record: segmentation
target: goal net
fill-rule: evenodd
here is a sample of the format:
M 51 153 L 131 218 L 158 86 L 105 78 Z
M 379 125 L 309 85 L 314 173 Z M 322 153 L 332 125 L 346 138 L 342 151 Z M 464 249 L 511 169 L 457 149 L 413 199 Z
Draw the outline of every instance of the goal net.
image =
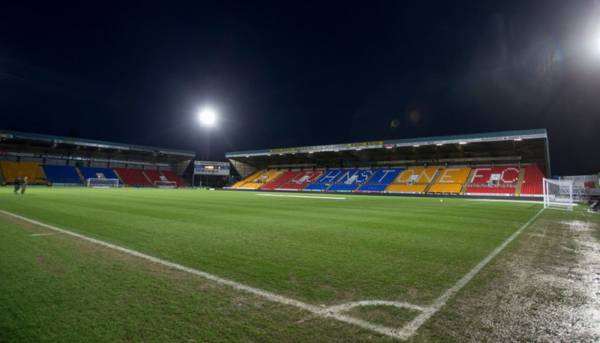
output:
M 573 180 L 556 180 L 543 178 L 543 186 L 544 208 L 550 208 L 572 210 L 574 205 L 573 196 Z
M 173 181 L 163 180 L 158 180 L 154 182 L 154 186 L 158 188 L 177 188 L 177 183 Z
M 87 187 L 96 188 L 115 188 L 119 187 L 119 179 L 115 178 L 88 178 L 86 182 Z

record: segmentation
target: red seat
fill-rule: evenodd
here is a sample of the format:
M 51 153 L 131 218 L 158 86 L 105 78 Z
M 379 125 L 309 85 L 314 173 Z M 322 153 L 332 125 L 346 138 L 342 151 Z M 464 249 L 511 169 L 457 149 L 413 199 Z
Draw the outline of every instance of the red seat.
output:
M 144 172 L 149 180 L 154 186 L 156 181 L 161 181 L 161 176 L 162 176 L 159 171 L 155 170 L 144 170 Z
M 467 194 L 479 194 L 502 195 L 514 195 L 515 191 L 515 187 L 519 177 L 519 168 L 516 166 L 482 166 L 473 169 L 471 178 L 465 192 Z M 492 182 L 492 175 L 496 175 L 497 179 Z
M 274 190 L 280 186 L 286 183 L 302 172 L 300 171 L 287 171 L 274 180 L 270 182 L 265 183 L 262 187 L 259 188 L 262 190 Z
M 284 183 L 277 187 L 278 190 L 301 190 L 305 188 L 309 184 L 314 182 L 323 174 L 324 170 L 317 170 L 313 171 L 311 170 L 309 171 L 304 171 L 298 172 L 291 178 Z
M 144 174 L 142 169 L 115 168 L 115 170 L 121 179 L 124 183 L 130 186 L 141 187 L 153 186 Z
M 539 196 L 543 196 L 543 181 L 544 175 L 540 168 L 536 165 L 529 165 L 524 168 L 525 172 L 521 189 L 521 195 Z
M 168 170 L 164 170 L 163 172 L 162 170 L 162 175 L 163 175 L 168 179 L 166 180 L 176 182 L 178 188 L 179 187 L 183 187 L 185 186 L 185 182 L 184 181 L 180 176 L 176 174 L 172 171 Z

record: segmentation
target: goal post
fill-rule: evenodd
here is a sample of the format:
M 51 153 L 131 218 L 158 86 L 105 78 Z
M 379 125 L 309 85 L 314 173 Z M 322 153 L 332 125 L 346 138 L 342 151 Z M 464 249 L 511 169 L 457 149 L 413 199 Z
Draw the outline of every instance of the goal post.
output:
M 573 180 L 558 180 L 543 178 L 543 192 L 544 208 L 550 208 L 568 210 L 572 210 L 574 205 L 573 196 Z
M 86 186 L 92 188 L 118 188 L 120 184 L 119 179 L 115 178 L 88 178 L 86 181 Z

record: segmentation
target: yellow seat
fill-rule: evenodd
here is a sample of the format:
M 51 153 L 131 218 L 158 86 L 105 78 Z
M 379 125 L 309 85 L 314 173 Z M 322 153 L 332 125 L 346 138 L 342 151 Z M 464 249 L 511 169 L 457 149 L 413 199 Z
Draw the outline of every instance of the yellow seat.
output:
M 465 184 L 470 173 L 471 168 L 465 167 L 449 167 L 447 168 L 441 168 L 439 171 L 438 176 L 434 184 L 429 188 L 429 193 L 460 193 L 463 186 Z
M 439 168 L 435 166 L 429 167 L 410 167 L 403 171 L 386 189 L 387 192 L 402 193 L 424 193 L 427 187 L 434 179 Z
M 0 161 L 0 168 L 2 172 L 5 183 L 13 183 L 17 177 L 28 177 L 28 183 L 46 183 L 47 181 L 44 176 L 42 169 L 38 163 L 26 162 L 21 163 L 12 161 Z
M 422 193 L 426 190 L 427 184 L 392 184 L 387 187 L 386 191 L 390 192 L 403 193 Z
M 276 179 L 283 173 L 283 171 L 277 170 L 262 170 L 241 181 L 240 181 L 232 186 L 233 188 L 246 189 L 257 189 L 263 186 L 263 185 Z

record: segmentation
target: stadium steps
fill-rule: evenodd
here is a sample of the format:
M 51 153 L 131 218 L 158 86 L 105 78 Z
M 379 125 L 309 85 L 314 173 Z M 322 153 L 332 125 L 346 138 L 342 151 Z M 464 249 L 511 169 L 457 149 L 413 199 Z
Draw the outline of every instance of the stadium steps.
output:
M 245 184 L 256 178 L 262 173 L 265 171 L 263 170 L 259 170 L 255 172 L 246 177 L 239 181 L 238 181 L 232 185 L 232 188 L 239 188 L 243 186 Z
M 83 186 L 87 186 L 87 181 L 83 175 L 78 167 L 75 167 L 76 172 L 78 175 L 83 185 Z
M 525 172 L 525 168 L 519 168 L 519 175 L 517 183 L 515 189 L 515 196 L 519 197 L 521 194 L 521 190 L 524 178 Z
M 147 176 L 146 171 L 142 170 L 142 173 L 143 175 L 150 185 L 154 186 L 154 184 L 150 177 L 148 177 L 148 174 Z
M 436 169 L 434 176 L 432 180 L 425 188 L 423 192 L 424 194 L 429 193 L 430 188 L 437 182 L 442 173 L 441 172 L 444 168 L 442 167 L 440 167 Z
M 474 174 L 475 174 L 477 168 L 471 168 L 471 169 L 468 176 L 466 181 L 463 185 L 460 192 L 460 195 L 464 195 L 465 194 L 467 189 L 469 186 Z

